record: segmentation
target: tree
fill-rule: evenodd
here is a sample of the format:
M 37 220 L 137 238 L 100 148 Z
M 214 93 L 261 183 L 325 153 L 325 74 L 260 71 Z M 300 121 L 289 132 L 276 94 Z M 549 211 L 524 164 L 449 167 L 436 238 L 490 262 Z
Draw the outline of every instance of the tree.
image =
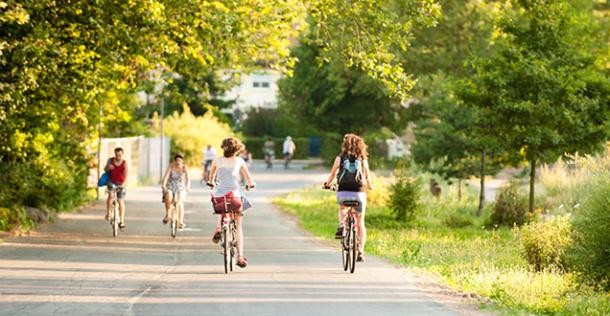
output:
M 475 74 L 471 81 L 471 91 L 476 101 L 468 103 L 483 114 L 487 124 L 493 126 L 495 141 L 504 143 L 512 152 L 520 152 L 530 165 L 530 186 L 529 209 L 534 210 L 534 186 L 537 163 L 555 161 L 561 154 L 578 152 L 589 153 L 595 151 L 607 140 L 610 109 L 608 97 L 610 89 L 607 73 L 600 70 L 598 42 L 608 43 L 598 37 L 598 24 L 592 17 L 590 6 L 585 8 L 564 0 L 545 1 L 521 0 L 507 3 L 497 24 L 499 37 L 497 51 L 488 58 L 477 58 L 472 64 Z
M 366 73 L 356 69 L 350 69 L 337 60 L 330 61 L 320 65 L 319 61 L 321 50 L 316 44 L 304 38 L 299 46 L 293 49 L 293 56 L 299 60 L 294 69 L 293 76 L 281 79 L 278 84 L 279 90 L 280 106 L 303 122 L 312 126 L 321 132 L 345 133 L 350 132 L 362 133 L 377 130 L 384 125 L 396 130 L 405 125 L 400 116 L 405 112 L 396 98 L 392 98 L 382 84 L 369 77 Z

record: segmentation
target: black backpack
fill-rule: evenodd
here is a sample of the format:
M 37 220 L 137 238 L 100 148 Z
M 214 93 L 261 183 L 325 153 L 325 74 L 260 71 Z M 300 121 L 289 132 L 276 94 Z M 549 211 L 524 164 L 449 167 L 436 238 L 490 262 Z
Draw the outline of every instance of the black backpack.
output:
M 340 166 L 339 172 L 337 176 L 337 182 L 339 186 L 339 190 L 350 191 L 360 191 L 363 184 L 363 164 L 361 159 L 353 157 L 342 156 Z

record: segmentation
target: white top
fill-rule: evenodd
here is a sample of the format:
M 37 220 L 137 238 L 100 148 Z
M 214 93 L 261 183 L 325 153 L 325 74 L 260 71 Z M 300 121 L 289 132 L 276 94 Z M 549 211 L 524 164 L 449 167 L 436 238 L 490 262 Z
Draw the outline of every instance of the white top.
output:
M 215 195 L 220 196 L 227 194 L 229 192 L 233 191 L 235 196 L 242 196 L 239 183 L 240 181 L 240 171 L 242 166 L 246 166 L 246 162 L 240 157 L 236 157 L 232 159 L 223 157 L 219 157 L 215 160 L 218 168 L 216 177 L 217 185 Z
M 206 148 L 204 151 L 204 161 L 209 161 L 214 160 L 214 159 L 216 156 L 216 152 L 214 148 L 212 147 L 209 149 Z
M 292 154 L 294 151 L 296 146 L 292 140 L 285 140 L 283 144 L 283 153 L 287 153 Z

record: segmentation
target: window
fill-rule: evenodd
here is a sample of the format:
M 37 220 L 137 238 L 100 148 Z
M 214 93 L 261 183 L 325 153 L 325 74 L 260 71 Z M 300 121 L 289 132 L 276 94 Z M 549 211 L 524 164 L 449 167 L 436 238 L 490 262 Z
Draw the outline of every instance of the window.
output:
M 260 82 L 255 82 L 257 81 L 253 82 L 253 87 L 256 88 L 260 87 L 261 82 L 260 84 Z
M 270 86 L 269 82 L 262 82 L 262 87 L 265 88 L 269 88 Z

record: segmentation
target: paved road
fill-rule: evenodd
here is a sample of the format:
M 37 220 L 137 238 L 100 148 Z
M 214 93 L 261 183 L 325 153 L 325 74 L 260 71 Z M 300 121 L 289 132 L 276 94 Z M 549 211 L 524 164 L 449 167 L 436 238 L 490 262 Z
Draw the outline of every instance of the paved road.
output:
M 224 275 L 219 247 L 211 242 L 214 220 L 208 200 L 209 191 L 197 183 L 189 196 L 186 219 L 188 226 L 174 241 L 169 238 L 169 227 L 161 225 L 162 211 L 159 189 L 150 187 L 129 190 L 127 198 L 128 213 L 126 233 L 112 239 L 109 225 L 103 219 L 103 206 L 99 204 L 88 207 L 76 213 L 61 215 L 54 224 L 45 225 L 29 236 L 6 238 L 0 245 L 0 315 L 258 315 L 444 315 L 469 314 L 475 310 L 457 312 L 424 293 L 404 271 L 369 256 L 366 263 L 358 266 L 355 275 L 346 274 L 340 267 L 340 254 L 337 249 L 299 232 L 292 221 L 272 209 L 269 197 L 309 184 L 321 182 L 324 176 L 314 171 L 280 170 L 266 171 L 255 165 L 254 175 L 259 187 L 249 196 L 255 208 L 246 216 L 246 254 L 251 265 L 232 274 Z

